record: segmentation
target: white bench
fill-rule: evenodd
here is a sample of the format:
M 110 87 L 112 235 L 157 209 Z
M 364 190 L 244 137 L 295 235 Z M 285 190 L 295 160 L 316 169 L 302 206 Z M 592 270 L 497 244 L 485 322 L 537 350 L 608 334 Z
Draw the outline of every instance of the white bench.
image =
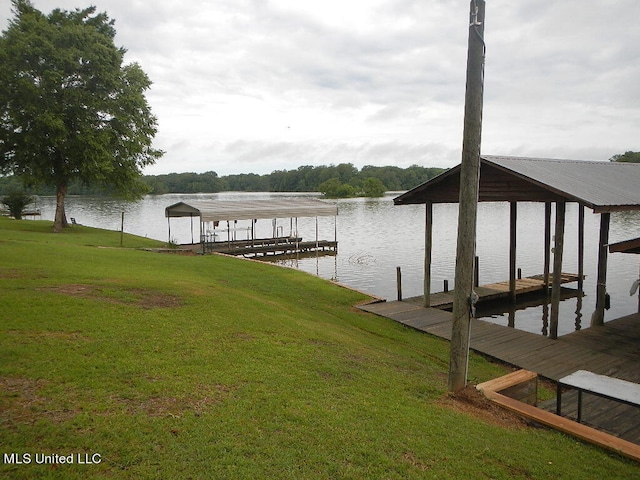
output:
M 624 403 L 629 405 L 640 406 L 640 384 L 635 383 L 590 372 L 583 370 L 579 370 L 571 374 L 560 379 L 557 384 L 557 396 L 556 413 L 561 416 L 562 399 L 562 387 L 569 387 L 578 390 L 578 404 L 577 421 L 581 423 L 582 411 L 582 392 L 585 392 Z

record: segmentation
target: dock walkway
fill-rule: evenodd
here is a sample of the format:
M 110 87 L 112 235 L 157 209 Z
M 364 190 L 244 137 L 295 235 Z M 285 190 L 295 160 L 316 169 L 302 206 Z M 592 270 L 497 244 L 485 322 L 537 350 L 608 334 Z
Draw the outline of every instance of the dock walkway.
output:
M 547 379 L 555 381 L 569 374 L 581 369 L 640 383 L 640 313 L 607 322 L 601 327 L 584 329 L 552 340 L 547 337 L 479 320 L 472 320 L 470 348 L 475 351 L 517 367 L 532 371 Z M 361 305 L 360 309 L 388 318 L 420 331 L 450 340 L 452 327 L 452 313 L 436 308 L 423 308 L 420 298 L 399 302 L 395 301 Z M 584 422 L 632 442 L 640 444 L 640 409 L 592 396 L 584 395 L 583 400 Z M 563 412 L 570 417 L 575 417 L 577 403 L 572 391 L 563 396 Z M 541 408 L 555 409 L 554 400 Z
M 510 294 L 509 281 L 504 281 L 475 287 L 474 290 L 479 296 L 479 302 L 486 301 L 491 301 L 504 298 L 508 298 Z M 520 295 L 544 290 L 545 286 L 543 275 L 536 275 L 516 280 L 515 291 L 516 295 Z M 430 295 L 431 307 L 442 309 L 448 309 L 452 308 L 454 295 L 454 291 L 434 293 Z M 561 284 L 576 282 L 579 278 L 578 274 L 566 273 L 561 273 Z M 419 297 L 420 302 L 423 297 Z

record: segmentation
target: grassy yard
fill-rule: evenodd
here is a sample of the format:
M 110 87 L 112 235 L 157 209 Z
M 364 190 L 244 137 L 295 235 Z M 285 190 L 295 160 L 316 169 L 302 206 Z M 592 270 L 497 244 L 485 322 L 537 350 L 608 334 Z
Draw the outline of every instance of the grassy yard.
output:
M 73 478 L 376 479 L 502 479 L 639 478 L 639 465 L 550 430 L 509 422 L 499 423 L 461 404 L 447 395 L 448 343 L 352 308 L 364 296 L 301 272 L 232 258 L 159 254 L 135 248 L 159 244 L 150 240 L 126 235 L 121 249 L 119 233 L 77 226 L 62 234 L 51 234 L 51 222 L 0 220 L 0 478 Z M 503 374 L 503 369 L 473 355 L 470 364 L 471 381 L 483 381 Z M 74 463 L 40 464 L 44 455 L 64 457 Z

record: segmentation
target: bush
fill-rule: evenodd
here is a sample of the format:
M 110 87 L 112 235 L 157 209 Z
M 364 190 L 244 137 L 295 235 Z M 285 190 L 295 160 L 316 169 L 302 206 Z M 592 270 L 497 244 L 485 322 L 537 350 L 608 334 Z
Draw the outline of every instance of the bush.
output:
M 6 195 L 2 199 L 2 203 L 7 206 L 8 209 L 11 216 L 18 220 L 22 219 L 22 216 L 26 206 L 33 202 L 33 197 L 30 196 L 23 192 L 13 191 Z

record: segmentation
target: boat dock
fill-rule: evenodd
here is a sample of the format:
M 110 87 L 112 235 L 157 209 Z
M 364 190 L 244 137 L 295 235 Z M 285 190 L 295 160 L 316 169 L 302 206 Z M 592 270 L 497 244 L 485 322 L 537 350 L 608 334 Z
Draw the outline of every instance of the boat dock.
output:
M 640 384 L 640 351 L 637 347 L 640 343 L 640 313 L 605 322 L 604 326 L 587 328 L 553 339 L 543 335 L 531 333 L 477 319 L 471 321 L 470 349 L 507 364 L 535 372 L 541 377 L 554 381 L 581 369 L 634 382 Z M 360 305 L 358 308 L 393 320 L 415 329 L 447 340 L 451 339 L 453 314 L 449 311 L 432 307 L 426 308 L 422 306 L 422 296 L 403 301 L 390 301 Z M 583 393 L 583 422 L 596 428 L 640 445 L 640 409 Z M 570 391 L 563 395 L 563 413 L 570 418 L 576 418 L 577 404 L 576 393 Z M 538 406 L 555 412 L 555 399 Z
M 324 255 L 329 254 L 335 254 L 337 251 L 337 241 L 320 240 L 314 241 L 303 241 L 301 237 L 278 237 L 274 238 L 236 241 L 203 242 L 202 247 L 205 253 L 221 253 L 255 258 L 258 257 L 275 256 L 316 253 Z
M 191 218 L 191 243 L 180 248 L 205 253 L 221 253 L 254 258 L 270 256 L 271 258 L 291 255 L 308 256 L 312 254 L 321 255 L 335 255 L 337 247 L 336 217 L 338 213 L 337 205 L 313 198 L 299 197 L 284 197 L 279 199 L 243 201 L 198 201 L 187 204 L 182 201 L 164 208 L 168 222 L 169 239 L 171 242 L 171 218 L 186 217 Z M 298 217 L 315 217 L 315 239 L 303 241 L 302 237 L 298 230 Z M 333 240 L 324 240 L 319 238 L 318 217 L 333 216 Z M 259 219 L 271 221 L 272 235 L 266 237 L 256 231 L 256 224 Z M 200 225 L 200 244 L 194 244 L 193 219 L 197 218 Z M 246 233 L 246 239 L 240 240 L 236 236 L 239 232 Z M 283 234 L 288 222 L 289 236 Z M 226 222 L 226 229 L 220 228 Z M 245 222 L 243 226 L 237 222 Z M 197 251 L 194 245 L 199 245 Z
M 510 288 L 509 281 L 504 281 L 495 283 L 482 285 L 474 288 L 479 298 L 477 302 L 484 302 L 502 299 L 509 298 L 510 294 Z M 543 275 L 536 275 L 515 280 L 515 295 L 519 295 L 542 291 L 546 288 Z M 442 292 L 430 294 L 430 306 L 439 309 L 450 310 L 453 305 L 454 291 Z M 573 283 L 579 280 L 579 275 L 570 273 L 561 273 L 561 284 Z M 418 297 L 407 301 L 422 301 L 422 297 Z

